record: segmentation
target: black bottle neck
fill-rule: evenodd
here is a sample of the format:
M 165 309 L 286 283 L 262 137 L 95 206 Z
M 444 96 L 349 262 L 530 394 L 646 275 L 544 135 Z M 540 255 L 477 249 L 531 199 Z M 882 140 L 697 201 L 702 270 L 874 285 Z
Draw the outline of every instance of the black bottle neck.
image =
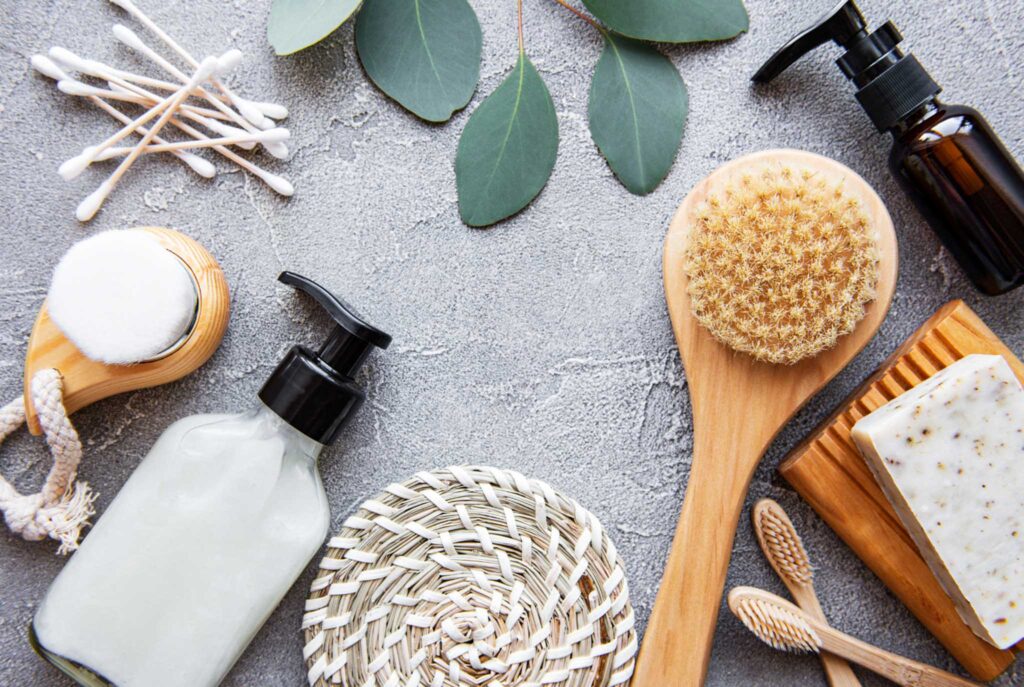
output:
M 898 121 L 888 130 L 894 137 L 899 138 L 916 128 L 929 119 L 939 113 L 944 104 L 935 97 L 932 97 L 910 113 Z

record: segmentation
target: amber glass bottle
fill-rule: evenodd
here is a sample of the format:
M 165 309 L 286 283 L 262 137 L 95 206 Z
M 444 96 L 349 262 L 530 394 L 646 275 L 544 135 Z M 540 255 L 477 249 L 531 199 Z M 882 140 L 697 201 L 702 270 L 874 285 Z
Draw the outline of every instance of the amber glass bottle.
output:
M 971 107 L 944 104 L 934 99 L 893 127 L 894 144 L 890 158 L 890 166 L 904 188 L 979 289 L 990 295 L 1002 294 L 1024 284 L 1024 173 L 981 114 Z
M 895 139 L 889 165 L 902 185 L 976 286 L 987 295 L 998 295 L 1024 285 L 1024 172 L 982 116 L 970 107 L 943 104 L 935 98 L 942 90 L 912 54 L 905 54 L 898 48 L 904 37 L 890 21 L 871 32 L 854 0 L 841 0 L 836 7 L 777 51 L 754 75 L 754 82 L 770 82 L 808 52 L 833 41 L 846 51 L 836 62 L 844 74 L 857 88 L 857 100 L 880 132 L 890 132 Z

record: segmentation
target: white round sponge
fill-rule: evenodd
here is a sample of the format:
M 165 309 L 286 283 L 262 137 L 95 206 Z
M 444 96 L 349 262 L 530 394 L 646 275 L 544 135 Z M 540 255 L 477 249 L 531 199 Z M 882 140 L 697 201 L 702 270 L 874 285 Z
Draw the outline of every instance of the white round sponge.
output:
M 64 334 L 90 359 L 110 364 L 130 364 L 154 358 L 168 350 L 186 334 L 193 321 L 197 302 L 197 293 L 192 279 L 183 264 L 148 233 L 135 230 L 113 230 L 97 234 L 74 245 L 64 256 L 56 267 L 48 296 L 48 309 L 51 318 Z

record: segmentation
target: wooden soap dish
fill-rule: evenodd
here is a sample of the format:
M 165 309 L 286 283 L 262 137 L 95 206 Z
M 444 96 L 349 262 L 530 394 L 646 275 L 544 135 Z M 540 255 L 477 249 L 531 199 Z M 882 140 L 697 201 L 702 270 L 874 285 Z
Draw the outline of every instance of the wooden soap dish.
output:
M 1024 366 L 967 305 L 958 300 L 947 304 L 912 336 L 890 358 L 827 419 L 791 452 L 780 468 L 781 474 L 946 648 L 977 680 L 992 680 L 1014 663 L 1014 651 L 1000 651 L 975 635 L 958 615 L 953 603 L 940 586 L 873 477 L 850 437 L 851 428 L 858 420 L 968 354 L 995 354 L 1003 356 L 1024 383 Z M 1024 642 L 1013 650 L 1024 651 Z
M 96 401 L 124 392 L 155 386 L 176 380 L 194 371 L 208 360 L 219 346 L 228 325 L 230 302 L 227 282 L 219 265 L 210 253 L 196 241 L 174 230 L 156 227 L 141 227 L 132 230 L 149 232 L 169 251 L 179 258 L 191 274 L 198 293 L 198 307 L 190 334 L 167 355 L 151 361 L 128 365 L 109 365 L 88 358 L 63 334 L 50 317 L 45 301 L 38 315 L 29 341 L 25 367 L 25 402 L 28 427 L 37 436 L 41 431 L 29 393 L 31 379 L 39 370 L 54 368 L 60 372 L 64 383 L 64 406 L 69 414 Z

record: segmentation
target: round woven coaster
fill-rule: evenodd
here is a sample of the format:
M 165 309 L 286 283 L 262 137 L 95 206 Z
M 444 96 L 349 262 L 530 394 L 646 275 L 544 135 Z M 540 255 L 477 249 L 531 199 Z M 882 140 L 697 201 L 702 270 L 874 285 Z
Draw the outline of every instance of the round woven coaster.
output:
M 570 498 L 516 472 L 484 467 L 454 467 L 420 474 L 366 502 L 345 523 L 339 535 L 331 539 L 307 601 L 303 624 L 309 685 L 341 685 L 348 687 L 541 687 L 610 687 L 627 684 L 632 674 L 637 643 L 622 560 L 597 518 Z

